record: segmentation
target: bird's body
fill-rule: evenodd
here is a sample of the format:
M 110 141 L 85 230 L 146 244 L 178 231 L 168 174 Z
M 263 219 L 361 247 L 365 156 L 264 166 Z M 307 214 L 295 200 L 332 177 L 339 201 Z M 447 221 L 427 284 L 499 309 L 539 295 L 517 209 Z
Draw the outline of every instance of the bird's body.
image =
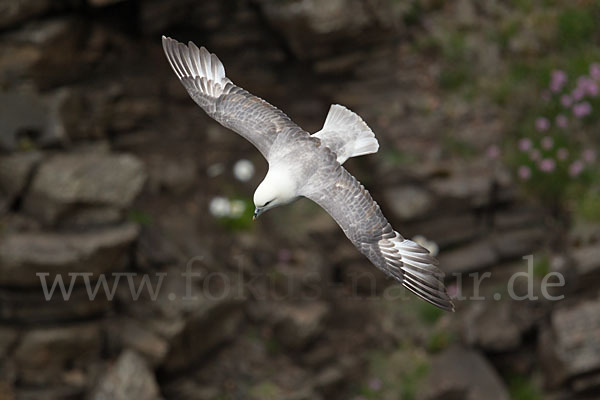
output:
M 281 111 L 234 84 L 226 77 L 224 67 L 216 56 L 190 42 L 188 46 L 163 36 L 163 47 L 171 66 L 192 98 L 206 113 L 224 126 L 233 130 L 251 142 L 269 162 L 269 171 L 254 193 L 255 217 L 272 208 L 292 202 L 299 197 L 306 197 L 316 202 L 332 216 L 355 246 L 376 266 L 402 283 L 405 287 L 425 300 L 443 309 L 454 310 L 443 284 L 443 273 L 436 267 L 437 261 L 422 246 L 404 238 L 393 229 L 370 194 L 342 165 L 350 157 L 377 152 L 379 146 L 372 131 L 358 115 L 340 105 L 332 105 L 322 130 L 312 135 L 301 128 Z

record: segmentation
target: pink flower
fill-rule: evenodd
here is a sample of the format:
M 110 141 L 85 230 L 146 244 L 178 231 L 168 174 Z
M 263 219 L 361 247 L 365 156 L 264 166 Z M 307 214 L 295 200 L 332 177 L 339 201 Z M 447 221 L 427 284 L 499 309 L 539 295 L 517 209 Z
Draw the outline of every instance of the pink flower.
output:
M 568 80 L 567 75 L 564 71 L 560 70 L 554 70 L 551 74 L 550 90 L 555 93 L 559 92 L 564 86 L 567 81 Z
M 587 149 L 583 151 L 582 156 L 585 162 L 588 163 L 593 163 L 596 159 L 596 153 L 594 150 L 590 149 Z
M 594 63 L 590 65 L 590 70 L 589 68 L 590 76 L 595 80 L 600 80 L 600 64 L 596 63 Z
M 553 138 L 549 136 L 545 136 L 541 141 L 541 146 L 546 150 L 548 150 L 552 148 L 554 144 Z
M 586 92 L 584 87 L 578 86 L 572 91 L 571 96 L 574 101 L 578 101 L 584 98 L 586 93 Z
M 582 102 L 581 103 L 575 104 L 572 109 L 574 115 L 578 118 L 582 118 L 588 115 L 592 112 L 592 108 L 589 102 Z
M 568 158 L 569 154 L 568 150 L 565 148 L 559 148 L 557 151 L 557 158 L 562 161 L 566 160 Z
M 569 167 L 569 175 L 573 177 L 577 177 L 584 169 L 584 163 L 580 160 L 575 160 Z
M 538 166 L 540 170 L 544 172 L 549 172 L 547 173 L 554 171 L 556 164 L 554 160 L 552 159 L 547 158 L 540 161 L 540 162 Z
M 531 149 L 532 145 L 532 143 L 530 139 L 526 138 L 519 139 L 518 146 L 521 151 L 527 151 Z
M 531 160 L 534 161 L 538 161 L 541 159 L 541 155 L 539 150 L 537 149 L 532 149 L 529 154 Z
M 459 292 L 458 287 L 456 283 L 452 283 L 447 286 L 447 292 L 448 296 L 452 299 L 456 298 L 460 293 Z
M 488 158 L 493 160 L 497 159 L 500 155 L 500 150 L 498 146 L 496 145 L 491 145 L 487 150 L 487 154 Z
M 374 391 L 378 391 L 383 387 L 382 382 L 379 378 L 375 377 L 369 379 L 368 384 L 369 388 Z
M 589 96 L 593 97 L 597 97 L 599 93 L 599 89 L 597 83 L 593 81 L 589 81 L 586 87 L 587 93 Z
M 524 165 L 523 165 L 518 168 L 518 175 L 521 180 L 528 180 L 531 176 L 531 171 L 529 167 Z
M 571 106 L 573 102 L 572 98 L 569 95 L 565 94 L 563 95 L 562 95 L 560 100 L 563 107 L 567 108 Z
M 541 132 L 544 131 L 548 130 L 550 127 L 550 123 L 547 118 L 543 117 L 540 117 L 536 119 L 535 124 L 536 129 Z
M 568 119 L 565 115 L 561 114 L 557 115 L 557 116 L 555 121 L 557 126 L 561 128 L 566 128 L 568 125 Z

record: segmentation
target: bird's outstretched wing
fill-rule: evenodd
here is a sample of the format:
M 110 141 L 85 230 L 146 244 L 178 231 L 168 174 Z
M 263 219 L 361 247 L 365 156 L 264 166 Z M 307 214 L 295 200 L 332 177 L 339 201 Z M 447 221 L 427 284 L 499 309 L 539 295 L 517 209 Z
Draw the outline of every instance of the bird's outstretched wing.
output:
M 335 155 L 331 154 L 329 161 L 313 175 L 304 195 L 317 203 L 333 217 L 353 244 L 376 266 L 399 281 L 406 288 L 423 299 L 445 310 L 454 311 L 454 306 L 443 285 L 444 273 L 437 268 L 438 262 L 427 250 L 415 242 L 403 238 L 398 232 L 394 231 L 377 204 L 356 178 L 335 161 Z
M 258 97 L 235 85 L 226 77 L 223 65 L 215 54 L 211 54 L 204 47 L 198 48 L 194 43 L 189 42 L 188 46 L 173 39 L 162 36 L 162 42 L 164 51 L 172 68 L 194 101 L 210 116 L 226 127 L 236 132 L 249 141 L 268 159 L 269 150 L 277 135 L 285 128 L 297 126 L 285 113 Z

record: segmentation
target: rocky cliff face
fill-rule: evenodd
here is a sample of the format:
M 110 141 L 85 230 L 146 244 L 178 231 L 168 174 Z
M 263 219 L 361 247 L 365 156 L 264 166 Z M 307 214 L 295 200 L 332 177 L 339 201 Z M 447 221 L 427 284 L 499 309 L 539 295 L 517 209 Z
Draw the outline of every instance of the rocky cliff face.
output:
M 440 37 L 459 29 L 483 33 L 486 21 L 500 21 L 518 12 L 506 3 L 363 0 L 232 0 L 228 1 L 88 0 L 51 1 L 21 0 L 0 3 L 0 399 L 376 399 L 380 398 L 455 399 L 508 398 L 518 390 L 546 391 L 551 398 L 594 398 L 599 382 L 597 299 L 591 289 L 599 268 L 593 238 L 597 231 L 575 234 L 585 244 L 566 261 L 559 257 L 551 266 L 569 277 L 566 290 L 581 289 L 564 308 L 548 301 L 511 301 L 503 290 L 510 274 L 526 269 L 521 257 L 536 251 L 557 237 L 545 213 L 517 192 L 509 174 L 482 150 L 502 136 L 505 113 L 485 96 L 465 97 L 440 89 L 443 62 L 423 38 Z M 342 103 L 357 112 L 371 125 L 382 146 L 379 154 L 348 161 L 349 168 L 367 186 L 391 220 L 408 238 L 417 235 L 438 255 L 454 295 L 472 296 L 469 273 L 494 272 L 480 289 L 489 301 L 458 301 L 458 314 L 443 316 L 400 291 L 351 247 L 330 217 L 305 200 L 269 214 L 251 227 L 244 218 L 218 218 L 210 213 L 220 206 L 245 209 L 267 166 L 250 144 L 213 122 L 196 107 L 170 71 L 160 45 L 161 34 L 201 44 L 218 54 L 234 82 L 279 107 L 310 132 L 320 129 L 330 103 Z M 470 44 L 472 68 L 483 76 L 493 77 L 500 67 L 499 47 L 479 38 Z M 238 180 L 240 159 L 254 167 Z M 215 197 L 231 198 L 239 202 L 215 202 Z M 535 275 L 536 289 L 543 276 Z

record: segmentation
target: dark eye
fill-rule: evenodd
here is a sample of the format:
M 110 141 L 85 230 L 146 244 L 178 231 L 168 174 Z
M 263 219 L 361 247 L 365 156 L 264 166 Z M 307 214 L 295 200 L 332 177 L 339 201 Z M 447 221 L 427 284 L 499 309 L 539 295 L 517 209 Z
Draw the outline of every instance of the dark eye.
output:
M 268 201 L 262 206 L 265 207 L 273 201 L 271 200 L 269 201 Z

